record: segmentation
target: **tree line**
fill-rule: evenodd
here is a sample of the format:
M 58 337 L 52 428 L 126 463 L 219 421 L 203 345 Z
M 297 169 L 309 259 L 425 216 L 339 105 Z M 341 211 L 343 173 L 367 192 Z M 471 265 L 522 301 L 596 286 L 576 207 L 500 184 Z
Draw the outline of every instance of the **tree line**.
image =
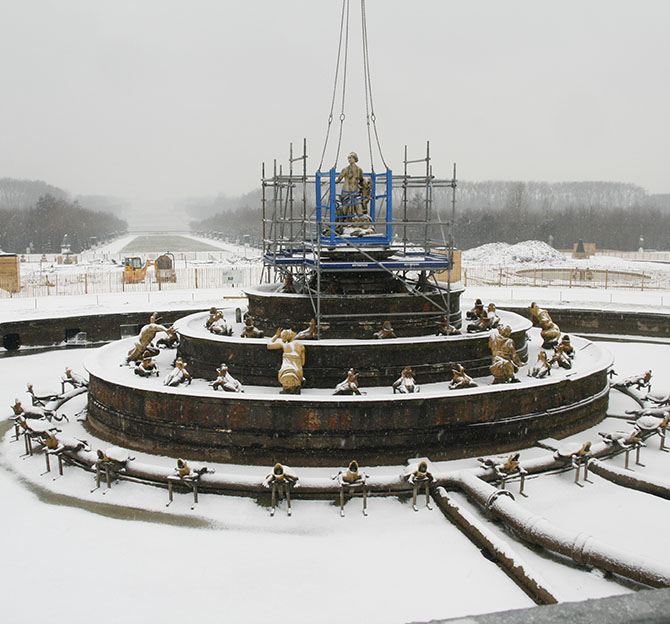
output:
M 453 230 L 455 245 L 463 250 L 491 242 L 506 242 L 511 244 L 528 239 L 543 240 L 558 248 L 570 248 L 580 240 L 594 243 L 602 249 L 636 250 L 640 245 L 640 236 L 644 239 L 644 248 L 668 251 L 670 244 L 670 195 L 649 195 L 638 185 L 609 182 L 564 182 L 556 183 L 501 181 L 466 182 L 459 182 L 456 194 L 456 217 Z M 260 190 L 245 195 L 243 202 L 234 207 L 230 199 L 226 198 L 226 208 L 208 217 L 190 222 L 191 230 L 206 232 L 220 232 L 230 240 L 241 240 L 244 235 L 250 235 L 251 241 L 260 241 L 262 235 Z M 433 197 L 433 219 L 437 213 L 442 222 L 449 222 L 451 215 L 451 189 L 435 189 Z M 408 220 L 425 218 L 425 206 L 421 196 L 415 195 L 408 200 Z M 221 206 L 221 198 L 192 202 L 193 212 L 212 213 L 217 205 Z M 395 221 L 401 220 L 401 191 L 395 189 L 393 198 Z M 410 240 L 423 240 L 423 227 L 407 228 Z M 308 212 L 313 211 L 314 202 L 313 195 L 308 198 Z M 442 239 L 442 233 L 435 231 L 430 238 Z
M 77 201 L 72 201 L 49 194 L 44 194 L 38 198 L 32 206 L 19 210 L 12 208 L 0 207 L 0 247 L 4 252 L 23 253 L 29 249 L 36 253 L 56 253 L 60 251 L 62 241 L 67 233 L 72 252 L 78 253 L 87 248 L 96 240 L 103 241 L 127 231 L 127 223 L 111 214 L 104 212 L 95 212 L 82 207 Z

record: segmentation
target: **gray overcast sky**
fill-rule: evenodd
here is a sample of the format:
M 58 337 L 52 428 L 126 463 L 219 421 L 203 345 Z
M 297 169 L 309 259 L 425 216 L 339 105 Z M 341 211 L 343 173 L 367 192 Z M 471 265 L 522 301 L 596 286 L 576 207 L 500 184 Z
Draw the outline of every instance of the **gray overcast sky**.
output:
M 118 195 L 143 199 L 245 193 L 258 185 L 261 162 L 287 158 L 289 142 L 308 141 L 310 172 L 318 166 L 329 111 L 339 31 L 341 0 L 265 0 L 229 2 L 221 0 L 0 0 L 0 141 L 0 176 L 41 179 L 75 193 Z M 666 0 L 463 1 L 443 0 L 368 0 L 366 4 L 374 101 L 384 156 L 391 169 L 400 170 L 404 144 L 408 144 L 411 156 L 421 156 L 430 138 L 436 175 L 447 178 L 455 161 L 462 179 L 571 180 L 605 180 L 637 183 L 653 193 L 670 192 L 668 148 L 670 141 L 670 2 Z M 367 170 L 359 1 L 351 0 L 350 62 L 343 152 L 357 150 Z

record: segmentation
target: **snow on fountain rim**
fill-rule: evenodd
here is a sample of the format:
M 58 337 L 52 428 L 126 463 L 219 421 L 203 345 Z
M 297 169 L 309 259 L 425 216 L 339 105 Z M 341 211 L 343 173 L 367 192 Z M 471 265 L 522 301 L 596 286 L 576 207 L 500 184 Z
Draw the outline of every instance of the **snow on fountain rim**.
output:
M 234 320 L 234 307 L 217 308 L 222 311 L 228 325 L 233 327 L 233 336 L 224 336 L 211 333 L 205 327 L 205 321 L 209 316 L 209 312 L 198 312 L 178 319 L 173 325 L 179 334 L 193 339 L 213 342 L 249 344 L 268 343 L 275 333 L 262 338 L 244 338 L 240 335 L 244 327 L 244 323 L 236 323 L 231 320 L 231 313 Z M 464 333 L 467 322 L 464 318 L 463 334 L 451 336 L 438 336 L 434 335 L 416 336 L 402 336 L 392 339 L 365 338 L 361 339 L 354 338 L 309 340 L 300 341 L 310 350 L 321 347 L 341 346 L 345 347 L 374 345 L 381 348 L 389 347 L 395 344 L 450 342 L 461 340 L 488 340 L 488 332 Z M 527 331 L 533 326 L 529 320 L 515 313 L 502 310 L 497 310 L 501 323 L 510 325 L 513 332 Z M 289 328 L 297 332 L 303 330 L 303 326 Z
M 300 395 L 279 394 L 280 386 L 260 386 L 244 384 L 244 393 L 229 393 L 212 389 L 209 380 L 195 377 L 190 385 L 174 387 L 163 386 L 163 381 L 171 369 L 175 350 L 163 350 L 155 359 L 161 376 L 145 378 L 135 375 L 131 366 L 124 365 L 126 355 L 134 343 L 134 338 L 124 339 L 102 347 L 85 360 L 84 365 L 89 374 L 120 387 L 143 391 L 175 395 L 248 401 L 268 400 L 279 401 L 335 403 L 352 402 L 420 401 L 430 399 L 485 394 L 524 388 L 551 386 L 566 380 L 570 381 L 581 379 L 598 371 L 612 368 L 613 356 L 605 349 L 587 340 L 576 336 L 571 339 L 576 354 L 572 370 L 552 369 L 552 375 L 543 379 L 532 378 L 527 375 L 529 368 L 535 365 L 541 342 L 539 330 L 532 329 L 528 363 L 522 366 L 517 374 L 521 383 L 492 385 L 492 376 L 476 378 L 477 387 L 458 390 L 449 389 L 449 380 L 423 384 L 417 379 L 422 391 L 412 394 L 393 394 L 391 386 L 360 387 L 365 394 L 360 396 L 332 395 L 334 388 L 304 388 Z M 277 354 L 277 369 L 282 360 Z M 309 374 L 308 361 L 304 371 Z M 268 343 L 270 339 L 256 339 Z M 346 378 L 346 371 L 343 371 L 342 378 Z

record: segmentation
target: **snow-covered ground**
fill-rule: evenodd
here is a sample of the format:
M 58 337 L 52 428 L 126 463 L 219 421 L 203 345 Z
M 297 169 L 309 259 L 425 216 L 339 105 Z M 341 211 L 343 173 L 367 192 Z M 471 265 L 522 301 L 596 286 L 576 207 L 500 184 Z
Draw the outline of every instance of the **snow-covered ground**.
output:
M 34 594 L 50 606 L 50 621 L 86 622 L 93 614 L 101 623 L 117 620 L 209 621 L 213 616 L 236 622 L 284 621 L 289 622 L 410 622 L 529 606 L 532 601 L 438 512 L 422 508 L 415 514 L 406 499 L 374 497 L 369 503 L 369 517 L 360 514 L 360 499 L 348 502 L 346 518 L 340 519 L 335 501 L 294 501 L 292 518 L 281 507 L 272 519 L 263 499 L 201 495 L 199 505 L 191 512 L 191 495 L 178 493 L 169 509 L 165 490 L 124 482 L 92 492 L 95 483 L 91 474 L 70 468 L 55 481 L 56 471 L 46 474 L 42 454 L 21 459 L 22 443 L 10 442 L 7 434 L 0 450 L 0 486 L 3 496 L 2 530 L 3 581 L 12 587 L 12 597 L 2 608 L 9 622 L 34 622 L 35 610 L 26 608 Z M 588 533 L 660 561 L 670 557 L 670 539 L 665 528 L 665 501 L 612 485 L 596 477 L 584 489 L 573 485 L 571 472 L 528 479 L 525 507 L 559 525 Z M 489 521 L 487 526 L 512 545 L 563 601 L 623 593 L 634 588 L 522 545 Z M 54 389 L 66 364 L 79 371 L 92 350 L 70 350 L 0 359 L 4 405 L 26 396 L 23 391 L 28 380 L 38 389 Z M 657 371 L 653 388 L 660 393 L 670 391 L 670 380 L 663 374 L 668 345 L 608 344 L 622 377 L 649 367 Z M 616 417 L 631 407 L 626 397 L 613 395 L 611 418 L 572 439 L 597 441 L 597 430 L 614 431 L 626 425 Z M 670 458 L 652 441 L 642 455 L 646 473 L 667 474 Z M 265 476 L 270 467 L 214 466 L 219 470 Z M 478 463 L 473 459 L 435 464 L 443 469 L 474 467 Z M 134 453 L 139 460 L 173 465 L 175 460 Z M 364 467 L 369 472 L 398 474 L 404 467 Z M 62 410 L 71 415 L 85 403 L 83 395 Z M 462 495 L 454 494 L 459 503 L 488 522 Z M 84 434 L 94 448 L 108 446 Z M 547 451 L 532 449 L 521 456 L 536 456 Z M 334 469 L 296 469 L 302 474 Z
M 45 475 L 43 455 L 21 458 L 22 442 L 11 442 L 9 432 L 0 445 L 0 461 L 2 581 L 8 592 L 0 611 L 8 622 L 30 622 L 45 617 L 54 622 L 164 621 L 299 622 L 411 622 L 531 606 L 532 601 L 436 510 L 414 512 L 405 497 L 372 497 L 368 517 L 360 514 L 360 499 L 347 502 L 345 518 L 340 518 L 335 501 L 293 500 L 293 517 L 288 517 L 283 506 L 270 518 L 266 499 L 205 495 L 191 511 L 192 496 L 178 492 L 168 509 L 166 491 L 125 481 L 96 491 L 92 475 L 69 467 L 59 479 L 55 470 Z M 572 472 L 529 478 L 523 506 L 560 526 L 582 532 L 656 560 L 669 560 L 670 540 L 666 529 L 667 501 L 615 486 L 593 475 L 592 482 L 578 489 Z M 165 306 L 206 307 L 223 304 L 221 295 L 238 296 L 240 290 L 225 291 L 130 293 L 80 298 L 7 299 L 0 301 L 2 319 L 74 314 L 84 311 L 150 310 Z M 456 493 L 452 496 L 518 552 L 561 600 L 579 600 L 633 591 L 635 586 L 571 564 L 522 543 L 490 521 L 464 496 Z M 670 293 L 576 289 L 476 287 L 468 289 L 462 307 L 468 308 L 475 296 L 503 307 L 507 301 L 587 307 L 592 300 L 602 307 L 663 310 Z M 0 357 L 1 397 L 7 417 L 15 397 L 28 402 L 24 384 L 31 381 L 38 391 L 57 389 L 65 365 L 80 371 L 94 350 L 70 349 L 42 354 Z M 666 375 L 668 343 L 661 340 L 658 344 L 604 343 L 615 359 L 615 368 L 622 378 L 652 368 L 654 392 L 670 393 L 670 378 Z M 629 398 L 612 392 L 608 420 L 569 439 L 598 441 L 597 432 L 627 428 L 625 410 L 633 407 Z M 655 437 L 642 452 L 643 467 L 633 467 L 643 474 L 667 475 L 670 454 L 660 452 Z M 219 471 L 264 476 L 270 467 L 214 466 Z M 440 470 L 476 467 L 474 458 L 436 464 Z M 71 424 L 62 426 L 103 449 L 109 447 Z M 138 459 L 172 467 L 175 459 L 137 454 Z M 405 467 L 363 467 L 367 472 L 399 474 Z M 293 467 L 302 475 L 329 474 L 333 469 Z M 85 404 L 84 395 L 62 409 L 71 415 Z M 547 451 L 537 448 L 522 450 L 522 457 L 538 457 Z M 623 455 L 609 461 L 623 467 Z M 10 431 L 9 423 L 3 423 L 0 432 Z

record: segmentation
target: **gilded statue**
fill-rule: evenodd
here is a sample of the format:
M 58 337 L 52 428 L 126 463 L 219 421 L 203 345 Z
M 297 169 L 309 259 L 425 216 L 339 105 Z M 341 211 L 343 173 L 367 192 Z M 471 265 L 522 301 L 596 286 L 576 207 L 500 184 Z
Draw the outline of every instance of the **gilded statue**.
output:
M 189 384 L 190 385 L 192 378 L 186 367 L 186 364 L 179 356 L 175 362 L 173 370 L 169 373 L 164 382 L 164 385 L 169 386 L 177 386 L 183 383 Z
M 551 349 L 558 343 L 561 333 L 560 329 L 557 324 L 553 322 L 547 310 L 541 309 L 536 302 L 533 302 L 529 308 L 531 320 L 534 326 L 541 328 L 541 335 L 543 339 L 543 343 L 542 347 L 545 349 Z
M 353 368 L 348 370 L 347 378 L 338 384 L 335 388 L 334 395 L 361 395 L 358 385 L 358 378 L 359 374 L 355 372 Z
M 449 385 L 449 389 L 462 389 L 478 386 L 466 372 L 462 364 L 457 363 L 452 371 L 452 379 Z
M 209 316 L 205 323 L 205 328 L 210 329 L 212 325 L 224 317 L 223 312 L 215 307 L 211 307 L 209 311 Z
M 513 341 L 511 337 L 511 329 L 509 325 L 500 325 L 496 331 L 492 331 L 489 338 L 489 344 L 492 354 L 492 363 L 489 369 L 494 379 L 493 384 L 504 383 L 511 383 L 520 381 L 515 376 L 515 375 L 522 363 L 516 352 Z
M 241 336 L 247 338 L 261 338 L 265 335 L 263 331 L 255 327 L 253 317 L 247 315 L 244 321 L 245 325 L 242 331 Z
M 395 333 L 389 320 L 385 320 L 380 331 L 374 333 L 374 337 L 380 339 L 384 339 L 397 338 Z
M 288 394 L 300 394 L 303 381 L 303 368 L 305 361 L 305 347 L 299 342 L 295 341 L 296 334 L 292 330 L 279 328 L 267 346 L 269 350 L 283 349 L 282 362 L 278 375 L 278 379 L 282 387 L 281 393 Z M 280 337 L 282 342 L 276 342 Z
M 547 354 L 544 350 L 540 350 L 536 364 L 529 370 L 528 375 L 529 376 L 540 379 L 550 375 L 551 371 L 551 367 L 553 360 L 549 361 L 547 358 Z
M 478 320 L 484 311 L 484 307 L 481 299 L 477 298 L 474 303 L 474 305 L 472 309 L 466 312 L 466 318 L 469 320 Z
M 137 362 L 141 360 L 145 351 L 149 351 L 152 356 L 158 355 L 159 349 L 151 344 L 158 332 L 167 332 L 168 328 L 157 323 L 158 319 L 157 312 L 151 315 L 149 324 L 143 326 L 133 347 L 128 353 L 127 358 L 127 362 Z
M 299 332 L 296 336 L 296 340 L 312 340 L 317 339 L 317 327 L 316 322 L 314 318 L 312 318 L 309 323 L 307 328 Z
M 361 189 L 363 182 L 363 173 L 361 168 L 357 165 L 358 157 L 355 152 L 351 152 L 348 156 L 348 160 L 349 164 L 343 169 L 336 179 L 336 183 L 343 182 L 342 191 L 340 197 L 342 215 L 346 216 L 363 214 L 363 210 L 361 202 Z
M 455 327 L 449 324 L 447 317 L 443 313 L 440 317 L 436 323 L 436 335 L 444 335 L 442 336 L 457 335 L 461 332 Z
M 402 394 L 420 392 L 420 387 L 415 381 L 411 367 L 405 366 L 401 372 L 401 376 L 392 384 L 393 392 Z
M 220 389 L 227 392 L 235 392 L 237 393 L 244 392 L 242 384 L 229 373 L 228 367 L 224 362 L 216 369 L 217 373 L 217 378 L 210 384 L 214 390 Z
M 140 362 L 135 366 L 134 373 L 139 376 L 145 377 L 149 377 L 153 375 L 158 376 L 159 372 L 157 366 L 152 357 L 149 351 L 145 351 Z

